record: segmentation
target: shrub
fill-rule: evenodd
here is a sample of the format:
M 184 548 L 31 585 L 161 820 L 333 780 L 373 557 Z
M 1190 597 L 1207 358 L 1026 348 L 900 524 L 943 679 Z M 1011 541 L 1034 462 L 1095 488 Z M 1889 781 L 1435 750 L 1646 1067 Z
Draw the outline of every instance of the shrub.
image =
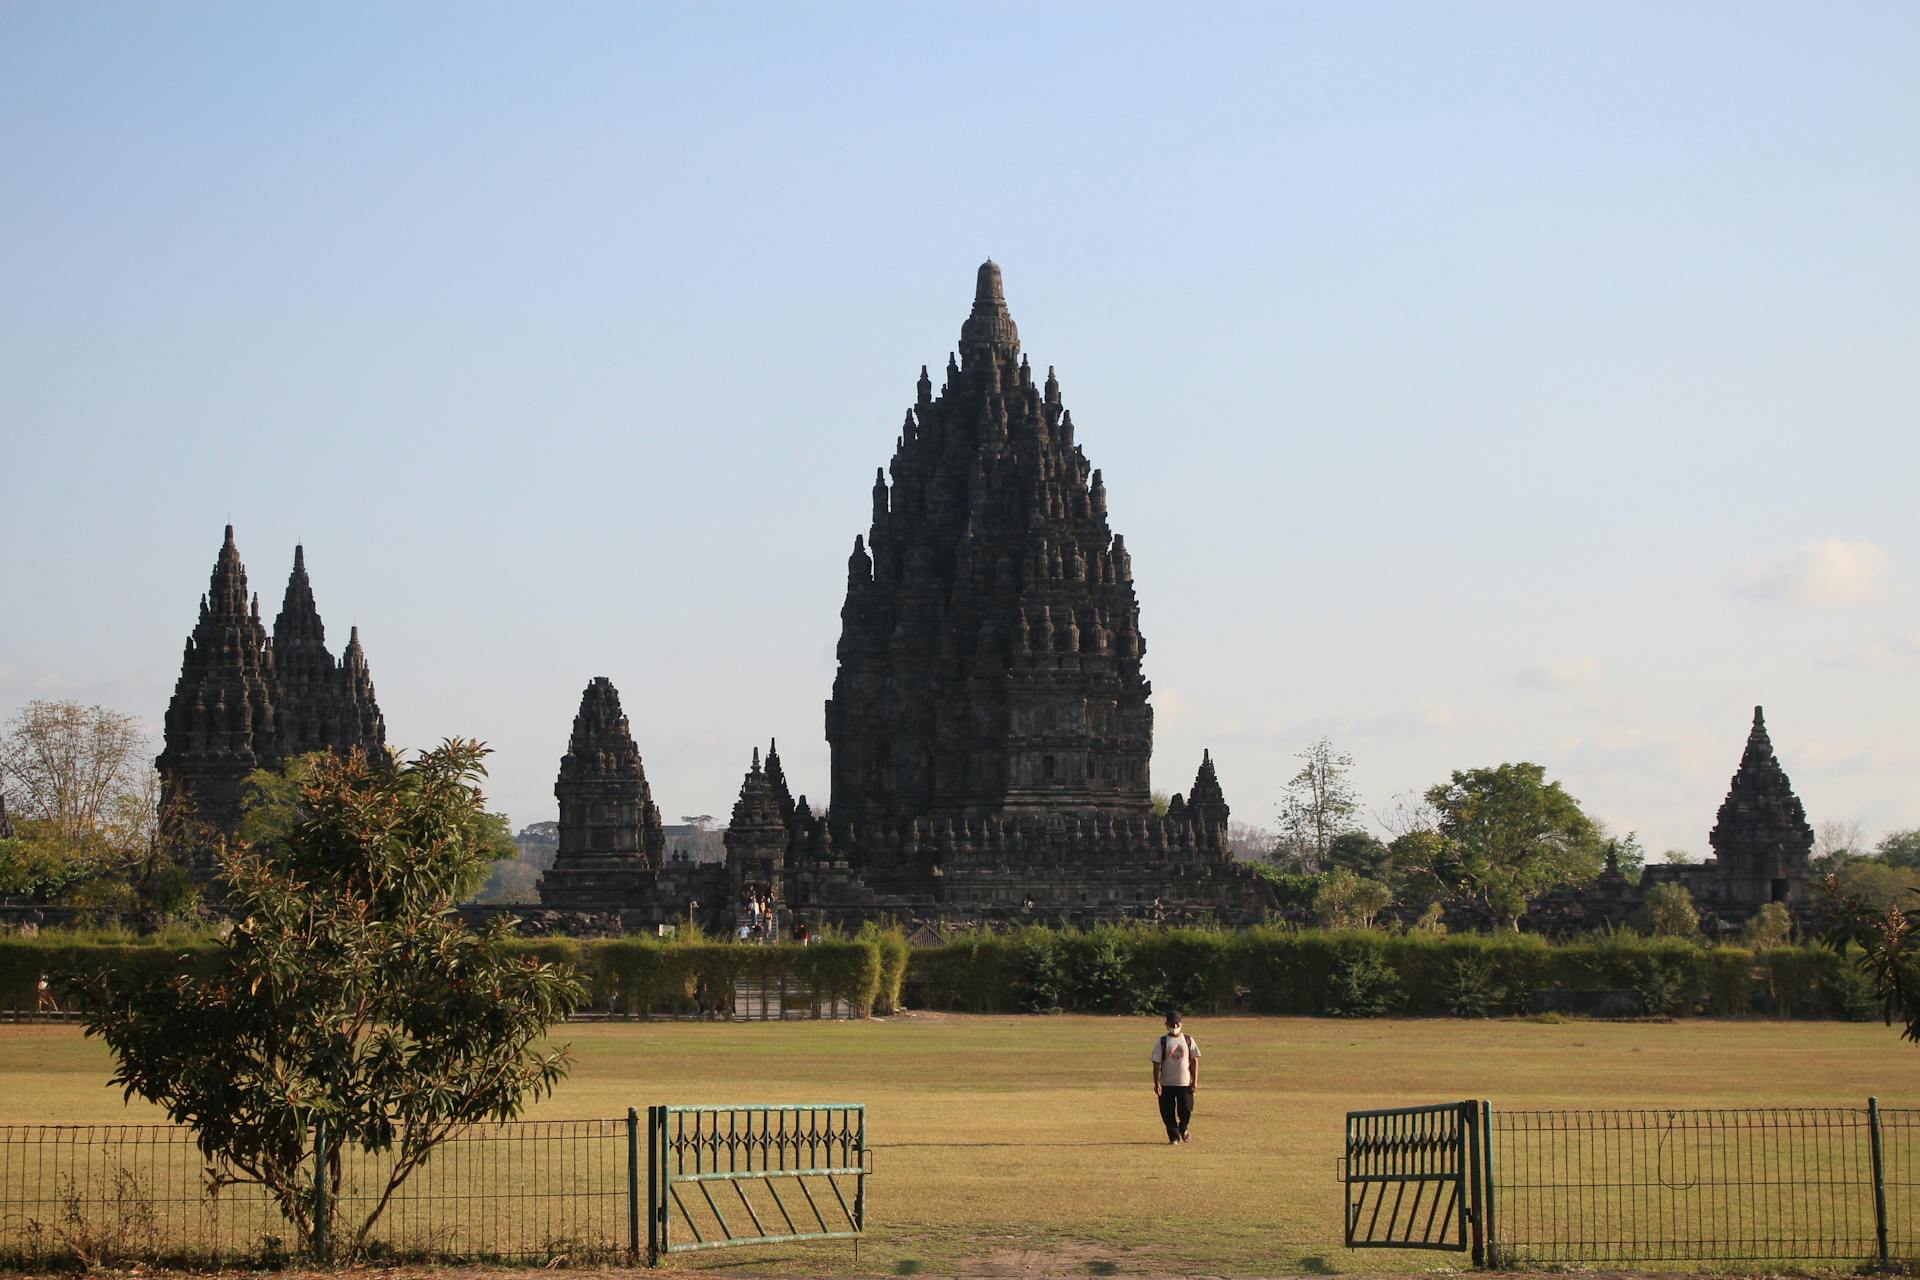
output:
M 1396 974 L 1384 964 L 1376 948 L 1364 941 L 1355 940 L 1343 944 L 1337 956 L 1329 994 L 1327 1012 L 1339 1017 L 1376 1017 L 1388 1014 L 1400 994 L 1401 984 Z
M 1497 1012 L 1502 992 L 1495 981 L 1492 962 L 1484 955 L 1467 952 L 1455 956 L 1449 966 L 1442 990 L 1442 995 L 1449 1013 L 1457 1018 L 1486 1018 Z

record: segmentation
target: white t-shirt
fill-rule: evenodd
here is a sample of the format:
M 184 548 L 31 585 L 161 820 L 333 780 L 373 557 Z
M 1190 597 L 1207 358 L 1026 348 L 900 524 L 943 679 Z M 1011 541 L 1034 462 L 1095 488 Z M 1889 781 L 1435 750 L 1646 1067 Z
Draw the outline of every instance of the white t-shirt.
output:
M 1187 1086 L 1193 1083 L 1192 1065 L 1201 1056 L 1191 1036 L 1183 1034 L 1164 1034 L 1157 1039 L 1149 1060 L 1158 1066 L 1160 1082 L 1164 1086 Z

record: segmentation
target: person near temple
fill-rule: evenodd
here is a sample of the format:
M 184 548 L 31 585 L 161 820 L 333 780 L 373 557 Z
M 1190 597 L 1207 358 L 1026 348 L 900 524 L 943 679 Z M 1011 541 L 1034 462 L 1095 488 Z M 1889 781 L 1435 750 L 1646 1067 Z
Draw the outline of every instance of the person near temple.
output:
M 1172 1010 L 1165 1015 L 1165 1033 L 1158 1038 L 1150 1055 L 1154 1091 L 1170 1145 L 1190 1142 L 1189 1129 L 1197 1083 L 1199 1053 L 1193 1038 L 1184 1031 L 1180 1013 Z

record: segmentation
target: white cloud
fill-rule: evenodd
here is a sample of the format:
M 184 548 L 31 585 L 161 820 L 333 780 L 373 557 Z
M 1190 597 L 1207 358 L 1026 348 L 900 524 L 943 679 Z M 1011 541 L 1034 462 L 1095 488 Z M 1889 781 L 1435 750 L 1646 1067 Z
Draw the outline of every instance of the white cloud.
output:
M 1816 607 L 1833 607 L 1863 603 L 1875 595 L 1877 581 L 1890 560 L 1885 551 L 1874 543 L 1830 538 L 1808 542 L 1784 555 L 1753 565 L 1743 585 L 1743 593 L 1755 598 Z
M 1920 659 L 1920 629 L 1906 636 L 1889 640 L 1877 640 L 1869 642 L 1856 651 L 1853 657 L 1856 663 L 1877 667 L 1900 666 Z
M 1557 744 L 1567 764 L 1607 775 L 1651 769 L 1664 775 L 1697 778 L 1730 775 L 1739 762 L 1739 741 L 1701 729 L 1602 726 L 1584 734 L 1562 737 Z
M 1602 672 L 1603 664 L 1596 656 L 1587 655 L 1539 663 L 1522 669 L 1515 678 L 1521 687 L 1543 689 L 1566 688 L 1594 682 Z

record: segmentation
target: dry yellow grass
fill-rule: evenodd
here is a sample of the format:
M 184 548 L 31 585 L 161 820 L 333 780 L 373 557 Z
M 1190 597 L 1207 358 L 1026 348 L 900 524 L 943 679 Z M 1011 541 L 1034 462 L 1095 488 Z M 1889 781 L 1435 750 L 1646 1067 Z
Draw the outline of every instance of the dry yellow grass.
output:
M 610 1117 L 653 1103 L 864 1101 L 877 1165 L 859 1269 L 951 1271 L 1021 1258 L 1059 1261 L 1058 1269 L 1183 1274 L 1390 1270 L 1459 1265 L 1454 1254 L 1350 1253 L 1341 1247 L 1342 1195 L 1334 1176 L 1347 1109 L 1487 1097 L 1499 1108 L 1858 1105 L 1872 1093 L 1891 1103 L 1920 1103 L 1920 1051 L 1880 1025 L 1752 1022 L 1590 1023 L 1216 1019 L 1190 1024 L 1204 1055 L 1193 1145 L 1170 1149 L 1160 1132 L 1144 1062 L 1157 1028 L 1151 1019 L 914 1016 L 861 1023 L 579 1025 L 565 1031 L 578 1060 L 572 1076 L 533 1118 Z M 154 1117 L 106 1088 L 107 1053 L 71 1028 L 0 1027 L 0 1124 L 134 1122 Z M 852 1269 L 850 1246 L 829 1244 L 700 1256 L 684 1265 L 832 1272 Z

